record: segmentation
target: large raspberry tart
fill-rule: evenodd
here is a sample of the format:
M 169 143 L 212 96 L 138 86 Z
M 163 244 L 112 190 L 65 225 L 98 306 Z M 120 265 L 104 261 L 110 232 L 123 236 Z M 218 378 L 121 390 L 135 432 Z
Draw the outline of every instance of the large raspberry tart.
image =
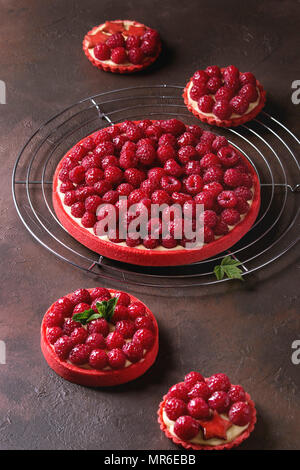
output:
M 214 450 L 229 449 L 240 444 L 249 437 L 254 428 L 256 421 L 256 412 L 254 403 L 249 394 L 245 392 L 241 385 L 232 385 L 226 375 L 221 373 L 205 379 L 199 372 L 191 372 L 185 376 L 184 382 L 180 382 L 170 388 L 160 404 L 158 412 L 158 421 L 162 430 L 175 444 L 180 445 L 187 449 L 200 450 Z
M 192 113 L 202 121 L 212 125 L 227 127 L 237 126 L 251 120 L 257 116 L 264 106 L 266 101 L 266 94 L 262 86 L 251 72 L 241 73 L 236 66 L 231 65 L 225 68 L 220 68 L 217 66 L 209 66 L 204 70 L 197 70 L 185 87 L 183 95 L 185 104 Z
M 206 259 L 229 248 L 248 232 L 257 217 L 260 205 L 260 184 L 255 170 L 248 160 L 222 136 L 218 136 L 195 125 L 187 126 L 176 119 L 160 121 L 145 120 L 136 122 L 127 121 L 102 129 L 83 139 L 65 154 L 56 169 L 53 181 L 53 205 L 59 221 L 74 238 L 92 250 L 109 258 L 133 264 L 155 266 L 182 265 Z M 107 204 L 119 214 L 121 198 L 127 198 L 128 209 L 126 213 L 127 235 L 121 235 L 121 221 L 116 229 L 99 232 L 98 228 L 108 213 Z M 175 205 L 184 213 L 190 211 L 188 220 L 193 228 L 202 221 L 204 244 L 195 246 L 183 230 L 178 234 L 183 225 L 182 215 L 168 214 Z M 131 236 L 130 223 L 135 220 L 130 211 L 135 206 L 138 213 L 145 212 L 150 219 L 145 225 L 146 235 L 136 238 Z M 153 206 L 164 204 L 165 208 L 162 216 L 151 218 Z M 205 209 L 200 221 L 197 211 L 199 205 Z M 170 215 L 170 222 L 162 224 L 163 216 Z
M 108 21 L 95 27 L 85 35 L 83 42 L 83 49 L 85 54 L 93 65 L 105 71 L 120 73 L 131 73 L 143 70 L 154 62 L 161 52 L 161 41 L 157 31 L 135 21 L 127 20 L 117 20 L 113 21 Z
M 96 387 L 119 385 L 135 379 L 145 373 L 155 361 L 158 351 L 158 327 L 155 317 L 147 307 L 132 295 L 115 290 L 96 287 L 91 289 L 80 289 L 57 300 L 48 310 L 43 319 L 41 327 L 41 348 L 48 365 L 59 375 L 65 379 L 81 385 Z

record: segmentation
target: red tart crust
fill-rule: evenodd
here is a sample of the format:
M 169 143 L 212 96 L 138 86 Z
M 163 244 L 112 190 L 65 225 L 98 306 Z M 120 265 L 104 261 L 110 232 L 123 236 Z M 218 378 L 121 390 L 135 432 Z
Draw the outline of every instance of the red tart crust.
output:
M 109 28 L 112 33 L 120 32 L 124 33 L 123 27 L 120 29 L 120 22 L 132 21 L 133 20 L 114 20 L 112 21 L 106 22 L 92 28 L 85 36 L 82 44 L 84 52 L 90 62 L 96 67 L 106 72 L 118 73 L 123 74 L 128 74 L 141 71 L 148 67 L 156 61 L 161 52 L 161 43 L 155 55 L 156 56 L 146 57 L 143 63 L 135 65 L 133 64 L 127 65 L 129 64 L 109 64 L 105 61 L 99 60 L 93 57 L 90 52 L 90 48 L 96 45 L 93 35 L 99 38 L 99 43 L 101 36 L 101 31 L 95 35 L 95 32 L 101 27 L 107 24 L 111 25 Z M 144 27 L 144 32 L 150 29 L 150 28 L 139 22 L 133 21 L 133 24 L 130 29 L 131 29 L 132 34 L 139 35 L 139 29 Z
M 188 96 L 188 90 L 192 82 L 192 76 L 184 89 L 183 95 L 184 102 L 187 107 L 189 111 L 202 121 L 208 124 L 220 127 L 236 127 L 249 121 L 255 118 L 261 111 L 265 105 L 266 101 L 266 93 L 263 87 L 260 82 L 256 79 L 256 85 L 259 91 L 259 101 L 257 105 L 248 113 L 232 119 L 225 120 L 221 120 L 214 116 L 208 116 L 195 109 L 192 105 Z
M 52 197 L 54 210 L 59 220 L 65 229 L 79 242 L 93 251 L 108 258 L 127 263 L 145 266 L 172 266 L 189 264 L 203 260 L 214 256 L 229 248 L 239 241 L 250 229 L 257 217 L 260 207 L 260 185 L 258 176 L 255 170 L 248 160 L 235 148 L 236 152 L 238 152 L 243 162 L 248 167 L 253 179 L 253 198 L 251 206 L 244 219 L 240 222 L 227 234 L 205 245 L 199 249 L 169 249 L 161 250 L 141 249 L 125 246 L 105 240 L 101 239 L 77 223 L 65 210 L 59 194 L 58 187 L 59 183 L 58 176 L 61 169 L 63 160 L 70 151 L 70 149 L 64 156 L 58 165 L 53 178 L 53 193 Z M 89 136 L 76 143 L 77 145 L 83 142 Z
M 168 428 L 163 420 L 163 410 L 167 395 L 164 396 L 162 401 L 159 406 L 158 413 L 158 422 L 162 431 L 164 432 L 167 437 L 173 441 L 175 445 L 181 446 L 188 450 L 227 450 L 240 445 L 243 441 L 247 439 L 253 430 L 255 426 L 256 420 L 256 412 L 255 405 L 248 393 L 246 393 L 246 399 L 252 410 L 252 418 L 247 429 L 243 431 L 243 432 L 232 441 L 228 443 L 215 446 L 196 445 L 190 442 L 183 441 L 175 436 L 169 432 Z
M 133 380 L 144 374 L 155 362 L 158 352 L 159 345 L 158 334 L 158 326 L 155 317 L 151 311 L 145 306 L 147 315 L 151 318 L 154 326 L 155 337 L 155 341 L 151 349 L 149 350 L 141 361 L 119 370 L 108 370 L 102 371 L 82 368 L 62 360 L 58 358 L 46 337 L 46 327 L 43 319 L 41 327 L 41 349 L 45 359 L 49 366 L 59 375 L 63 378 L 69 381 L 80 385 L 92 387 L 102 387 L 119 385 Z M 137 302 L 142 303 L 138 298 L 128 294 L 132 302 Z M 112 289 L 108 289 L 111 294 L 121 292 Z M 47 311 L 44 318 L 50 310 L 52 306 Z M 64 297 L 71 296 L 69 294 Z M 86 289 L 90 291 L 93 289 Z

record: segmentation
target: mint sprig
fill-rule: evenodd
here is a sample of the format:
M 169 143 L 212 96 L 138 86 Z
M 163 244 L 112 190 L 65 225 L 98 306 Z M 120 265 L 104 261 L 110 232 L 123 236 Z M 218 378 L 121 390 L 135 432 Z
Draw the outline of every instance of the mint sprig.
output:
M 97 302 L 96 306 L 98 313 L 96 313 L 93 309 L 89 309 L 79 313 L 73 315 L 72 319 L 77 322 L 79 322 L 83 325 L 86 325 L 87 323 L 100 318 L 103 318 L 109 322 L 110 322 L 112 318 L 118 301 L 118 297 L 113 297 L 107 301 Z
M 240 261 L 235 259 L 228 255 L 222 259 L 221 264 L 214 267 L 214 273 L 218 281 L 223 279 L 225 275 L 229 278 L 232 279 L 238 279 L 242 281 L 244 280 L 242 276 L 242 270 L 237 266 L 241 266 L 241 262 Z

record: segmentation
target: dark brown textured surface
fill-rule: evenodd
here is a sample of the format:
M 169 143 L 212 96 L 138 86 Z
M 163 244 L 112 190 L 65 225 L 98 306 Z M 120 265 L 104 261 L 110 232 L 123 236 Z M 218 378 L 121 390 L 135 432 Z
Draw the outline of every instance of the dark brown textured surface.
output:
M 7 343 L 7 364 L 0 367 L 0 449 L 175 449 L 174 445 L 162 434 L 156 421 L 156 411 L 163 394 L 188 371 L 198 368 L 205 376 L 220 371 L 227 372 L 233 383 L 242 383 L 257 403 L 258 423 L 249 440 L 242 445 L 243 449 L 296 449 L 299 445 L 299 367 L 291 363 L 291 342 L 299 337 L 299 267 L 296 248 L 258 276 L 242 284 L 228 283 L 222 288 L 197 288 L 172 292 L 144 289 L 127 289 L 143 300 L 157 316 L 161 333 L 160 353 L 157 362 L 145 376 L 130 384 L 107 390 L 91 390 L 64 381 L 48 368 L 40 352 L 39 329 L 43 313 L 56 298 L 79 287 L 91 287 L 97 284 L 94 279 L 58 260 L 33 240 L 18 218 L 11 199 L 10 176 L 17 152 L 34 130 L 49 116 L 81 98 L 102 91 L 140 84 L 183 84 L 197 67 L 216 63 L 222 65 L 233 62 L 243 70 L 253 70 L 268 92 L 268 109 L 299 134 L 299 108 L 291 103 L 291 82 L 299 78 L 299 1 L 270 2 L 253 1 L 242 7 L 240 1 L 198 1 L 139 1 L 31 1 L 22 2 L 1 0 L 0 5 L 0 78 L 7 84 L 7 105 L 0 105 L 1 148 L 1 294 L 0 339 Z M 165 41 L 165 52 L 151 69 L 135 76 L 121 76 L 103 73 L 90 65 L 81 49 L 82 36 L 93 26 L 104 19 L 132 18 L 157 28 Z

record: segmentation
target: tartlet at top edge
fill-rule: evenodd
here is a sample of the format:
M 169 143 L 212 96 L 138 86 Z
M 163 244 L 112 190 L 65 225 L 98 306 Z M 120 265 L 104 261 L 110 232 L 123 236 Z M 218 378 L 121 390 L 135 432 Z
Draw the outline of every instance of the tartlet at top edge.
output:
M 250 434 L 254 429 L 256 421 L 256 410 L 255 405 L 253 401 L 248 393 L 246 393 L 246 399 L 252 410 L 252 418 L 250 422 L 248 427 L 238 436 L 232 441 L 225 444 L 221 444 L 216 446 L 197 445 L 190 442 L 184 441 L 175 436 L 169 432 L 167 425 L 163 422 L 163 407 L 167 398 L 167 394 L 163 397 L 163 401 L 159 404 L 158 413 L 158 422 L 160 425 L 160 429 L 164 432 L 166 436 L 176 444 L 181 446 L 188 450 L 228 450 L 239 445 L 248 438 Z
M 151 57 L 147 57 L 146 61 L 142 64 L 134 65 L 135 64 L 130 65 L 114 64 L 116 65 L 107 64 L 100 60 L 95 59 L 89 52 L 87 36 L 94 33 L 93 32 L 105 23 L 99 25 L 92 28 L 85 36 L 82 43 L 83 50 L 89 61 L 96 67 L 106 72 L 118 73 L 123 74 L 128 74 L 144 70 L 146 68 L 156 61 L 161 52 L 162 47 L 160 43 L 160 45 L 157 52 L 155 56 Z M 147 28 L 147 26 L 136 21 L 133 23 Z M 132 20 L 114 20 L 110 22 L 127 21 L 134 21 Z
M 183 96 L 184 102 L 190 112 L 200 120 L 205 123 L 216 126 L 221 127 L 236 127 L 249 121 L 253 119 L 258 115 L 265 105 L 266 101 L 266 92 L 260 82 L 256 79 L 256 84 L 260 94 L 260 99 L 256 107 L 254 108 L 248 113 L 236 118 L 225 120 L 221 120 L 214 116 L 207 116 L 199 111 L 195 110 L 190 101 L 188 95 L 188 89 L 192 81 L 192 77 L 191 77 L 185 87 L 183 92 Z
M 127 367 L 122 369 L 104 371 L 92 369 L 85 369 L 62 360 L 56 355 L 46 337 L 46 327 L 44 323 L 44 318 L 51 309 L 53 304 L 48 309 L 43 318 L 41 326 L 41 349 L 45 359 L 49 366 L 59 375 L 66 380 L 80 385 L 92 387 L 102 387 L 119 385 L 134 380 L 142 375 L 152 366 L 156 359 L 158 353 L 159 343 L 159 334 L 157 322 L 155 316 L 147 306 L 137 298 L 129 294 L 131 300 L 139 302 L 145 306 L 147 315 L 151 317 L 154 326 L 155 334 L 155 341 L 152 347 L 141 361 L 134 363 Z M 121 292 L 114 289 L 108 289 L 110 293 Z M 68 294 L 63 297 L 69 297 L 72 294 Z M 93 289 L 87 289 L 89 292 Z

